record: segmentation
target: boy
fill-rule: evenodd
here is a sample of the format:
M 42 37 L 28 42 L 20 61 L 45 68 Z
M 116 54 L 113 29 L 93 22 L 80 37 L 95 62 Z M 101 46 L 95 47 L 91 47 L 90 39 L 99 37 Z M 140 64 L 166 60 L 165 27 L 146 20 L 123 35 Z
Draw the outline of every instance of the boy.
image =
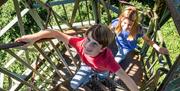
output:
M 110 29 L 106 26 L 104 25 L 98 24 L 93 26 L 87 30 L 85 38 L 82 38 L 70 36 L 58 31 L 48 31 L 52 29 L 46 29 L 45 31 L 41 31 L 37 33 L 30 35 L 23 36 L 20 38 L 16 39 L 17 42 L 26 42 L 29 44 L 33 44 L 34 42 L 43 38 L 56 38 L 70 45 L 76 49 L 81 59 L 82 60 L 80 69 L 78 71 L 72 79 L 70 83 L 71 88 L 76 89 L 77 89 L 85 84 L 90 80 L 90 76 L 95 72 L 98 73 L 98 77 L 102 78 L 107 77 L 108 72 L 115 73 L 127 86 L 131 91 L 138 91 L 137 85 L 135 83 L 124 71 L 116 61 L 115 61 L 111 51 L 107 47 L 113 40 L 114 39 L 114 35 Z

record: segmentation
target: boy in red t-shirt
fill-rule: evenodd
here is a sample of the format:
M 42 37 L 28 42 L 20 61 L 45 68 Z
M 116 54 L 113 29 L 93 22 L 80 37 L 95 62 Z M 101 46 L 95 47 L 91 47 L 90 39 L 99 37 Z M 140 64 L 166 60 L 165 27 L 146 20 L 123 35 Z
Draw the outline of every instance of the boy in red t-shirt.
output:
M 127 86 L 131 91 L 138 91 L 137 85 L 135 83 L 124 71 L 114 59 L 114 58 L 111 51 L 107 47 L 113 40 L 114 39 L 114 35 L 110 29 L 106 26 L 101 24 L 96 24 L 98 25 L 93 25 L 92 27 L 88 29 L 86 33 L 86 37 L 84 38 L 70 36 L 59 31 L 53 31 L 50 29 L 46 29 L 45 31 L 41 31 L 37 33 L 30 35 L 26 35 L 16 39 L 17 42 L 27 42 L 28 44 L 32 44 L 38 40 L 45 38 L 56 38 L 66 43 L 67 44 L 69 44 L 76 49 L 81 59 L 82 60 L 80 69 L 78 71 L 72 79 L 70 83 L 70 84 L 73 89 L 77 89 L 81 86 L 82 86 L 90 80 L 91 76 L 94 72 L 96 72 L 100 78 L 104 78 L 108 76 L 108 72 L 115 73 Z

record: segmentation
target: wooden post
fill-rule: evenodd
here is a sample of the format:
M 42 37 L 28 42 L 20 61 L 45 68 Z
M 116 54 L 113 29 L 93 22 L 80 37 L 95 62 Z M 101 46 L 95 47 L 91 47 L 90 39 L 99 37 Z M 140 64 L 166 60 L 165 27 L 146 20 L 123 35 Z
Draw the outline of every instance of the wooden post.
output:
M 174 22 L 176 26 L 177 30 L 180 36 L 180 2 L 177 1 L 179 0 L 165 0 L 167 5 L 169 9 Z

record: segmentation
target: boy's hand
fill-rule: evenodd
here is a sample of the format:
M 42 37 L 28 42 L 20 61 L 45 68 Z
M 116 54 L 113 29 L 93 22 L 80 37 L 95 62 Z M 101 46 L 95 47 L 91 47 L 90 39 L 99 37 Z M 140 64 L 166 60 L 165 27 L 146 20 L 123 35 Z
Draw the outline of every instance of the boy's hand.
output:
M 23 46 L 26 47 L 30 45 L 34 44 L 34 43 L 36 40 L 34 36 L 32 35 L 25 35 L 21 37 L 16 39 L 15 41 L 18 42 L 23 42 L 28 43 Z
M 164 54 L 168 55 L 169 53 L 167 49 L 163 47 L 161 47 L 161 49 L 160 47 L 158 51 L 162 54 Z

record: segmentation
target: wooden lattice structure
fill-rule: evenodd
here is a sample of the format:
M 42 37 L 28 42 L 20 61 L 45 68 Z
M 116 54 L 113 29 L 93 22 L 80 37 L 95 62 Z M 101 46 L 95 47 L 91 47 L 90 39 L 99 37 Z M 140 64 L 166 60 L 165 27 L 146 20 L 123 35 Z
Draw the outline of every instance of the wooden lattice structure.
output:
M 55 90 L 70 90 L 67 85 L 67 83 L 72 77 L 78 68 L 80 62 L 73 48 L 55 39 L 44 39 L 37 42 L 30 48 L 14 48 L 24 45 L 23 43 L 14 43 L 4 44 L 0 45 L 0 50 L 11 55 L 13 57 L 2 67 L 0 67 L 0 90 L 4 91 L 8 90 L 12 91 L 17 90 L 25 91 L 30 90 L 44 91 Z M 76 36 L 83 36 L 83 34 L 91 25 L 102 22 L 102 11 L 104 11 L 107 17 L 106 21 L 108 25 L 112 19 L 112 14 L 118 15 L 120 11 L 119 7 L 110 4 L 114 1 L 106 0 L 61 0 L 57 1 L 44 2 L 40 0 L 13 0 L 13 2 L 16 13 L 17 16 L 4 27 L 0 31 L 0 37 L 16 24 L 18 23 L 21 35 L 25 35 L 25 28 L 23 18 L 26 14 L 29 14 L 37 25 L 41 30 L 48 28 L 52 28 L 57 29 L 65 33 Z M 133 61 L 124 68 L 128 69 L 127 73 L 132 70 L 136 70 L 134 75 L 132 75 L 133 78 L 137 83 L 142 91 L 162 91 L 164 90 L 169 91 L 169 89 L 174 89 L 177 91 L 180 89 L 177 85 L 172 87 L 170 85 L 179 84 L 179 56 L 175 62 L 175 65 L 172 64 L 169 55 L 162 55 L 153 49 L 150 49 L 147 44 L 144 44 L 142 48 L 138 49 L 138 52 L 131 52 L 126 60 Z M 166 44 L 162 38 L 160 29 L 167 20 L 172 17 L 174 21 L 177 28 L 178 33 L 180 34 L 180 7 L 177 5 L 180 5 L 180 1 L 176 0 L 175 1 L 171 0 L 156 0 L 154 3 L 154 7 L 150 13 L 154 15 L 150 18 L 147 35 L 162 46 L 166 48 Z M 23 72 L 18 72 L 10 70 L 10 69 L 16 61 L 23 68 Z M 113 86 L 106 87 L 103 82 L 96 82 L 101 90 L 105 91 L 109 90 L 111 91 Z M 112 90 L 123 90 L 124 88 L 119 85 L 111 79 L 109 79 L 109 84 L 118 85 Z M 46 11 L 47 14 L 44 20 L 37 10 L 39 7 Z M 57 10 L 54 10 L 55 5 L 56 6 L 60 7 L 64 14 L 59 14 Z M 0 7 L 7 2 L 7 0 L 0 0 Z M 166 76 L 164 81 L 159 83 L 159 79 L 164 76 Z M 30 59 L 27 55 L 32 55 L 36 57 L 34 59 Z M 99 91 L 98 88 L 86 89 L 89 90 L 95 90 Z M 68 11 L 68 6 L 73 7 L 71 11 Z M 86 10 L 82 14 L 82 6 Z M 161 65 L 157 68 L 154 68 L 156 64 Z M 149 50 L 152 52 L 148 55 L 147 53 Z M 79 16 L 79 21 L 76 20 L 77 16 Z M 20 3 L 25 8 L 20 7 Z M 161 41 L 156 41 L 158 37 Z M 56 23 L 54 27 L 52 23 Z M 174 82 L 170 82 L 173 78 Z M 142 12 L 142 16 L 147 17 L 143 14 Z M 120 5 L 129 4 L 127 3 L 122 4 Z

